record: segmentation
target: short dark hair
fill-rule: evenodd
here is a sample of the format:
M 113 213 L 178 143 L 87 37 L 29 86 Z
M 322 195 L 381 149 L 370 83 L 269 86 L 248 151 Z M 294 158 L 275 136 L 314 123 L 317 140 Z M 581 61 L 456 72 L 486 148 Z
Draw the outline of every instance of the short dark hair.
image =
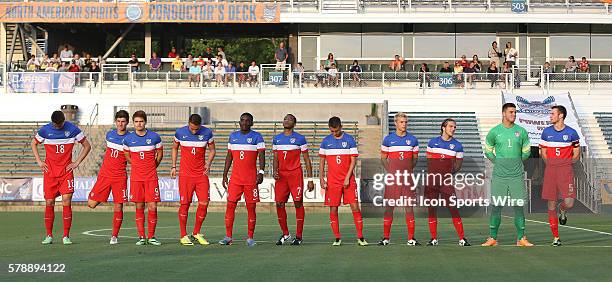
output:
M 297 119 L 293 114 L 289 113 L 288 112 L 287 116 L 291 116 L 294 120 L 295 123 L 297 123 Z
M 450 122 L 452 122 L 456 123 L 454 119 L 450 118 L 447 118 L 442 122 L 441 127 L 441 134 L 443 134 L 445 126 Z
M 516 105 L 513 103 L 505 103 L 502 107 L 502 111 L 504 111 L 508 108 L 516 108 Z
M 557 109 L 562 115 L 563 113 L 563 118 L 564 120 L 567 116 L 567 111 L 565 107 L 561 105 L 556 105 L 551 108 L 552 109 Z
M 252 114 L 247 112 L 246 112 L 242 114 L 241 114 L 240 118 L 242 119 L 243 116 L 246 116 L 248 119 L 249 117 L 252 122 L 254 119 Z
M 202 119 L 200 115 L 198 114 L 191 114 L 189 118 L 189 123 L 192 124 L 197 125 L 201 125 L 202 123 Z
M 328 122 L 328 126 L 331 128 L 337 128 L 342 126 L 341 119 L 339 117 L 335 116 L 333 117 L 331 117 Z
M 57 110 L 52 113 L 51 118 L 52 123 L 57 124 L 61 124 L 65 122 L 65 116 L 63 112 L 58 110 Z
M 124 118 L 125 119 L 129 122 L 129 113 L 125 110 L 118 110 L 120 111 L 116 112 L 115 116 L 115 120 L 120 118 Z
M 142 110 L 137 110 L 139 111 L 134 112 L 132 118 L 133 120 L 138 117 L 142 118 L 146 123 L 147 121 L 147 117 L 146 113 Z

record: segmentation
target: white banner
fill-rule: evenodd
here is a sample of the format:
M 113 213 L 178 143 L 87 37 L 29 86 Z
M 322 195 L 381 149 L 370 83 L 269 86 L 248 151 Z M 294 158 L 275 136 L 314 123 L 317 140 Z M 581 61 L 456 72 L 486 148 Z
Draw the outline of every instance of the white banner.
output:
M 578 123 L 577 115 L 574 109 L 569 93 L 565 93 L 553 95 L 544 96 L 540 94 L 534 94 L 516 95 L 505 91 L 503 94 L 504 103 L 514 103 L 517 107 L 517 114 L 515 123 L 525 128 L 529 134 L 530 141 L 532 146 L 538 146 L 541 139 L 541 134 L 544 129 L 550 125 L 550 117 L 551 107 L 557 105 L 563 105 L 567 110 L 567 116 L 564 123 L 576 130 L 581 140 L 581 146 L 586 146 L 582 132 Z

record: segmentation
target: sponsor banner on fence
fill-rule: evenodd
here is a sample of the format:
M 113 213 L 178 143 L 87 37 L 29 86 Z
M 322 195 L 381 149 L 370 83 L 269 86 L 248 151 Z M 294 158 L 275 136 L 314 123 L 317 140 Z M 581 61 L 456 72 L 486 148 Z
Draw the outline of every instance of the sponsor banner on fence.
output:
M 523 127 L 527 130 L 532 146 L 538 146 L 541 139 L 541 134 L 544 129 L 550 125 L 550 118 L 551 107 L 557 105 L 563 105 L 567 110 L 567 116 L 565 119 L 565 124 L 575 129 L 579 135 L 581 140 L 581 146 L 586 146 L 582 133 L 578 124 L 578 120 L 570 97 L 568 93 L 544 96 L 539 94 L 515 95 L 504 91 L 503 95 L 504 103 L 514 103 L 517 107 L 516 119 L 515 123 Z
M 14 72 L 8 74 L 8 85 L 10 92 L 17 93 L 71 93 L 75 91 L 75 80 L 76 78 L 75 73 L 65 73 L 43 72 L 20 72 L 16 73 Z
M 162 202 L 178 202 L 180 198 L 178 190 L 178 179 L 164 178 L 159 178 L 160 197 Z M 96 177 L 76 177 L 74 185 L 75 189 L 72 200 L 76 202 L 82 202 L 87 201 L 88 195 L 95 183 Z M 225 202 L 227 198 L 227 193 L 222 184 L 222 178 L 210 178 L 210 188 L 209 193 L 211 202 Z M 261 202 L 274 202 L 274 185 L 275 181 L 272 179 L 264 179 L 263 183 L 259 185 L 259 194 Z M 325 192 L 320 186 L 319 179 L 314 181 L 316 189 L 311 192 L 305 190 L 303 196 L 304 202 L 316 202 L 323 203 Z M 32 201 L 44 201 L 43 184 L 43 178 L 34 178 L 32 182 L 33 184 Z M 194 201 L 198 201 L 196 195 L 194 195 Z M 56 200 L 62 200 L 59 196 Z M 112 194 L 109 200 L 112 201 Z M 129 179 L 128 181 L 128 190 L 129 188 Z M 357 181 L 359 187 L 359 179 Z M 305 182 L 304 186 L 307 187 Z
M 32 178 L 22 178 L 18 179 L 8 178 L 0 178 L 0 201 L 28 201 L 32 200 Z
M 161 22 L 184 23 L 278 23 L 280 19 L 280 8 L 278 3 L 259 3 L 243 2 L 239 3 L 217 2 L 160 2 L 126 3 L 73 2 L 46 2 L 33 1 L 29 2 L 7 3 L 0 4 L 1 13 L 0 22 L 19 23 L 25 22 L 44 23 L 156 23 Z
M 612 180 L 601 180 L 601 192 L 602 204 L 607 205 L 605 204 L 609 205 L 612 204 Z

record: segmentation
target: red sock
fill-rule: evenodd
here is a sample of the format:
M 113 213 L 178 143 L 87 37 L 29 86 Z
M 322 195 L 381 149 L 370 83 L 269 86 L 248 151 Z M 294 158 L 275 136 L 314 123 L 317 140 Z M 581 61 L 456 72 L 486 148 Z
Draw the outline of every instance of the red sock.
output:
M 195 225 L 194 226 L 193 235 L 196 235 L 201 233 L 201 228 L 202 224 L 206 217 L 207 213 L 207 204 L 203 205 L 198 203 L 198 207 L 196 213 Z
M 63 206 L 63 222 L 64 232 L 63 236 L 65 237 L 69 237 L 70 230 L 72 222 L 72 211 L 71 206 Z
M 408 231 L 408 239 L 412 239 L 414 238 L 415 228 L 415 224 L 414 213 L 412 212 L 408 212 L 405 214 L 405 218 Z
M 233 226 L 235 214 L 235 211 L 237 204 L 236 202 L 227 202 L 225 218 L 226 233 L 226 237 L 232 237 Z
M 428 207 L 428 219 L 430 234 L 432 239 L 437 239 L 437 207 Z
M 45 213 L 44 217 L 45 225 L 47 236 L 53 236 L 52 229 L 53 231 L 54 217 L 55 217 L 54 206 L 52 205 L 47 205 L 45 208 Z
M 393 221 L 393 213 L 392 211 L 390 212 L 385 212 L 384 215 L 384 219 L 383 223 L 384 231 L 383 237 L 386 239 L 388 239 L 390 238 L 390 234 Z
M 117 237 L 122 224 L 123 218 L 123 211 L 116 211 L 114 212 L 113 221 L 113 227 L 112 236 Z
M 465 235 L 464 236 L 464 231 L 461 217 L 460 216 L 458 209 L 455 207 L 449 207 L 449 210 L 451 214 L 454 226 L 458 235 L 459 239 L 463 239 Z
M 357 237 L 358 238 L 363 238 L 363 222 L 361 213 L 358 209 L 358 211 L 353 211 L 353 217 L 356 229 Z
M 144 209 L 136 209 L 136 229 L 138 229 L 138 237 L 143 238 L 144 238 L 145 234 L 144 227 Z
M 284 206 L 281 207 L 277 206 L 276 208 L 277 212 L 277 216 L 278 222 L 283 233 L 283 235 L 288 235 L 289 233 L 288 227 L 287 224 L 287 214 L 286 210 Z
M 548 217 L 551 231 L 554 237 L 557 238 L 559 237 L 558 230 L 558 220 L 556 210 L 548 210 Z
M 302 206 L 298 208 L 296 206 L 296 237 L 298 238 L 302 238 L 303 229 L 305 216 L 305 208 Z
M 340 239 L 341 237 L 340 231 L 339 229 L 338 212 L 336 211 L 334 212 L 330 211 L 330 224 L 333 232 L 336 239 Z
M 187 235 L 186 228 L 189 210 L 189 204 L 181 204 L 179 208 L 178 216 L 180 229 L 180 236 L 181 238 Z
M 256 203 L 247 203 L 246 206 L 247 206 L 248 220 L 248 238 L 254 238 L 254 234 L 256 223 Z
M 148 210 L 148 238 L 152 238 L 155 237 L 156 226 L 157 222 L 157 210 Z

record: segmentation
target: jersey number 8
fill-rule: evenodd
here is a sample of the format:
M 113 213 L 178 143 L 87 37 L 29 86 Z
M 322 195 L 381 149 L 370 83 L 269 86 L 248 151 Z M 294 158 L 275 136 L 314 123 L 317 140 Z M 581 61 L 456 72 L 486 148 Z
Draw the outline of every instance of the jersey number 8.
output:
M 240 151 L 239 155 L 239 159 L 242 160 L 243 160 L 245 156 L 244 155 L 244 151 Z

